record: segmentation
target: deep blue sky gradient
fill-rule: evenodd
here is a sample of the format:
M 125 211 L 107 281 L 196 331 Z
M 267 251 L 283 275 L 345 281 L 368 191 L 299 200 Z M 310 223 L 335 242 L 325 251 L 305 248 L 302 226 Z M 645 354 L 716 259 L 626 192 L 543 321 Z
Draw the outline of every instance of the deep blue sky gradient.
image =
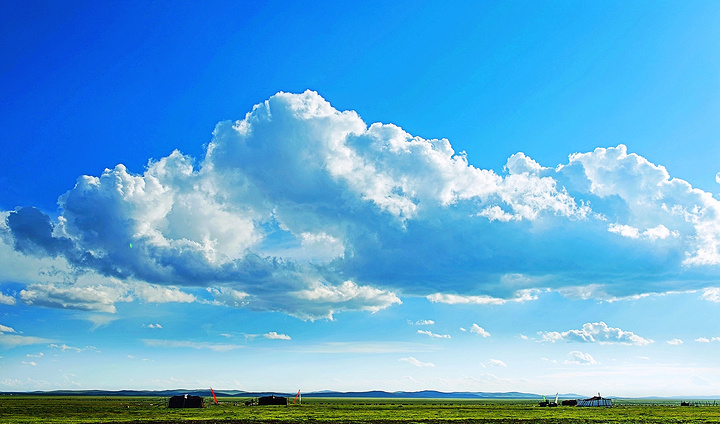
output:
M 0 218 L 22 207 L 36 207 L 58 226 L 59 200 L 84 174 L 96 177 L 122 163 L 138 179 L 150 163 L 166 159 L 175 149 L 194 158 L 197 172 L 219 121 L 238 120 L 277 93 L 315 91 L 338 111 L 355 110 L 367 126 L 379 122 L 397 125 L 414 137 L 449 140 L 455 152 L 466 152 L 468 164 L 507 177 L 508 158 L 520 151 L 550 171 L 560 190 L 572 189 L 572 176 L 553 171 L 571 155 L 620 145 L 705 193 L 704 228 L 660 208 L 649 209 L 646 223 L 631 207 L 651 203 L 633 182 L 658 170 L 618 175 L 620 189 L 628 186 L 629 198 L 582 193 L 597 215 L 575 220 L 549 211 L 539 218 L 505 222 L 480 217 L 481 199 L 435 207 L 427 218 L 400 222 L 333 175 L 348 208 L 323 209 L 330 229 L 337 219 L 347 256 L 320 270 L 335 273 L 333 282 L 356 278 L 359 287 L 399 296 L 372 313 L 368 303 L 334 312 L 331 319 L 289 311 L 281 301 L 230 308 L 200 280 L 196 286 L 181 278 L 167 283 L 166 298 L 191 293 L 195 301 L 152 301 L 138 294 L 148 282 L 110 278 L 96 270 L 62 263 L 61 255 L 20 254 L 16 237 L 34 228 L 0 226 L 0 298 L 0 390 L 210 388 L 247 390 L 443 390 L 608 393 L 618 396 L 720 394 L 717 357 L 720 340 L 718 264 L 684 264 L 701 232 L 713 245 L 720 237 L 716 207 L 720 178 L 720 5 L 717 1 L 360 1 L 77 1 L 5 0 L 0 4 Z M 279 216 L 255 220 L 267 238 L 251 248 L 278 254 L 301 252 L 301 234 L 282 227 Z M 274 176 L 284 159 L 243 157 L 271 191 Z M 572 337 L 594 322 L 617 340 L 580 343 Z M 32 303 L 22 291 L 71 298 L 67 305 Z M 657 240 L 641 233 L 675 220 L 678 232 Z M 135 298 L 103 297 L 104 288 L 135 288 Z M 116 212 L 98 208 L 90 195 L 73 213 Z M 466 304 L 431 300 L 435 293 L 464 296 Z M 137 242 L 116 256 L 129 261 L 144 246 Z M 636 237 L 620 234 L 613 224 L 636 226 Z M 328 205 L 297 202 L 312 213 Z M 531 286 L 530 300 L 512 297 Z M 151 257 L 164 265 L 194 265 Z M 639 335 L 639 341 L 623 344 L 623 335 Z M 257 283 L 258 292 L 282 295 Z M 16 261 L 29 269 L 7 271 Z M 470 331 L 479 324 L 490 336 Z M 54 282 L 66 270 L 68 281 Z

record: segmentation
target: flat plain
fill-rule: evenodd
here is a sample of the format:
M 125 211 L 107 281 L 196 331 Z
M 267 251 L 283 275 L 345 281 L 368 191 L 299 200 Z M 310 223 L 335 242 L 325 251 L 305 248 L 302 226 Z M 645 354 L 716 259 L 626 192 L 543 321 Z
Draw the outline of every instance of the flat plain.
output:
M 205 398 L 207 407 L 199 409 L 166 409 L 166 397 L 105 397 L 71 396 L 66 397 L 9 395 L 0 397 L 0 422 L 7 424 L 30 423 L 125 423 L 144 424 L 197 423 L 209 424 L 222 423 L 254 423 L 258 424 L 301 423 L 323 424 L 330 423 L 509 423 L 720 423 L 720 406 L 680 406 L 680 401 L 616 401 L 613 408 L 538 407 L 535 400 L 368 399 L 364 398 L 304 398 L 302 404 L 283 406 L 245 406 L 246 398 L 219 398 L 219 405 L 212 404 L 211 398 Z

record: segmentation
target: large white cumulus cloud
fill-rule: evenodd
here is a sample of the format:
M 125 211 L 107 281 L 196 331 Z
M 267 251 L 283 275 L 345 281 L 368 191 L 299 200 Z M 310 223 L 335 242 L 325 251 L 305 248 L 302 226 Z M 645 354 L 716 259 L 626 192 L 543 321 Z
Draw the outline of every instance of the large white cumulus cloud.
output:
M 354 111 L 339 112 L 315 92 L 297 94 L 279 93 L 253 108 L 242 120 L 218 123 L 203 159 L 198 162 L 178 151 L 149 164 L 141 175 L 118 165 L 99 176 L 80 176 L 75 187 L 59 197 L 60 213 L 56 220 L 31 206 L 4 213 L 0 224 L 1 248 L 34 261 L 60 261 L 76 274 L 95 273 L 121 281 L 139 281 L 147 285 L 133 293 L 140 299 L 164 298 L 187 302 L 198 300 L 177 287 L 206 287 L 215 304 L 281 311 L 303 318 L 331 317 L 335 312 L 349 310 L 377 311 L 399 302 L 401 294 L 488 299 L 518 299 L 530 289 L 555 288 L 592 284 L 615 296 L 676 289 L 677 284 L 700 287 L 720 262 L 720 206 L 711 194 L 695 189 L 621 146 L 570 155 L 568 163 L 549 169 L 520 152 L 509 158 L 502 174 L 474 167 L 464 153 L 456 153 L 448 140 L 427 140 L 411 135 L 395 125 L 375 123 L 368 126 Z M 114 303 L 132 298 L 99 285 L 91 291 L 67 280 L 64 286 L 31 284 L 20 301 L 47 306 L 114 311 Z M 17 279 L 17 272 L 1 279 Z
M 614 148 L 600 148 L 588 153 L 571 154 L 568 165 L 559 167 L 560 173 L 566 173 L 592 195 L 612 201 L 616 199 L 622 206 L 622 211 L 608 209 L 609 230 L 626 237 L 637 238 L 641 236 L 655 240 L 684 236 L 684 263 L 688 265 L 720 265 L 720 202 L 709 193 L 694 188 L 684 180 L 672 178 L 664 167 L 653 164 L 635 153 L 628 154 L 626 146 L 620 145 Z

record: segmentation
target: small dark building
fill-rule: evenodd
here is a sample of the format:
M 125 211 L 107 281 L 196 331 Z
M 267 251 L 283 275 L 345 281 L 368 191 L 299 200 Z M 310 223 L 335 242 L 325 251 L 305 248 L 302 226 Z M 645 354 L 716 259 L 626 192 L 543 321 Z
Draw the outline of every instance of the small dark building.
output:
M 260 397 L 258 400 L 258 405 L 287 405 L 287 398 L 273 395 L 269 396 Z
M 577 400 L 575 399 L 571 399 L 567 400 L 563 400 L 561 404 L 563 405 L 561 406 L 577 406 Z
M 170 398 L 168 404 L 168 408 L 204 408 L 204 398 L 197 396 L 185 394 L 181 396 L 174 396 Z

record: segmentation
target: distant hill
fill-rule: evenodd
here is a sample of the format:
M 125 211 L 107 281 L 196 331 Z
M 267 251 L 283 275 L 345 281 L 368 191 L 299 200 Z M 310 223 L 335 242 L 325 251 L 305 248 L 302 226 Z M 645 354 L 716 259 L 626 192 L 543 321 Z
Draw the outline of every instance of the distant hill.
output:
M 543 396 L 539 394 L 519 392 L 445 392 L 429 390 L 410 392 L 404 391 L 390 392 L 377 390 L 373 391 L 343 392 L 331 391 L 301 392 L 303 398 L 366 398 L 389 399 L 512 399 L 539 400 Z M 172 396 L 186 394 L 205 397 L 211 397 L 209 388 L 207 389 L 177 389 L 153 391 L 147 390 L 65 390 L 18 392 L 0 392 L 0 396 L 17 395 L 52 396 L 108 396 L 163 397 L 168 398 Z M 250 392 L 235 390 L 221 390 L 215 390 L 216 395 L 220 397 L 257 397 L 273 395 L 279 396 L 294 397 L 297 393 L 269 392 Z M 720 396 L 677 396 L 661 397 L 653 396 L 636 398 L 607 396 L 612 399 L 681 400 L 713 400 L 720 399 Z M 559 399 L 583 399 L 589 396 L 572 393 L 559 394 Z M 554 394 L 544 394 L 549 401 L 554 400 Z
M 444 392 L 428 390 L 413 392 L 399 391 L 395 392 L 377 391 L 345 392 L 325 391 L 302 393 L 304 398 L 374 398 L 397 399 L 406 398 L 429 399 L 538 399 L 543 396 L 537 394 L 517 392 Z M 105 396 L 170 397 L 175 395 L 184 394 L 207 397 L 211 396 L 209 389 L 173 389 L 157 391 L 125 390 L 112 391 L 104 390 L 66 390 L 19 392 L 0 392 L 0 395 L 27 395 L 50 396 Z M 272 395 L 294 397 L 297 393 L 265 392 L 250 392 L 231 390 L 215 390 L 215 395 L 223 397 L 256 397 Z M 576 399 L 585 398 L 586 396 L 574 394 L 561 394 L 560 399 Z
M 536 394 L 516 392 L 504 392 L 500 393 L 480 392 L 445 392 L 427 390 L 423 391 L 412 392 L 400 391 L 395 392 L 377 391 L 351 392 L 313 392 L 302 395 L 305 397 L 338 397 L 379 398 L 411 398 L 434 399 L 529 399 L 540 398 L 541 396 Z

